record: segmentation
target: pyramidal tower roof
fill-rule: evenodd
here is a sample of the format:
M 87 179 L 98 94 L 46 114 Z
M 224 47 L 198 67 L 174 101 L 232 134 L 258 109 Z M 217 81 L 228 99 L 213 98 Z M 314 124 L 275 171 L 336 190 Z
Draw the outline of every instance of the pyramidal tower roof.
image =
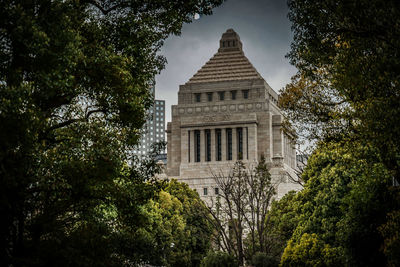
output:
M 222 36 L 220 40 L 220 47 L 217 53 L 191 78 L 188 80 L 187 84 L 227 81 L 249 80 L 254 79 L 263 79 L 244 54 L 239 35 L 232 29 L 228 29 Z

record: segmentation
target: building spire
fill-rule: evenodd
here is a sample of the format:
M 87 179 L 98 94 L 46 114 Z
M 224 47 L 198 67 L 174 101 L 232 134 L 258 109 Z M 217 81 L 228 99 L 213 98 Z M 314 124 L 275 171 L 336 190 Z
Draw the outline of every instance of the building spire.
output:
M 222 38 L 220 40 L 220 47 L 218 51 L 220 52 L 235 51 L 242 51 L 242 43 L 241 43 L 239 35 L 232 29 L 228 29 L 225 33 L 222 34 Z

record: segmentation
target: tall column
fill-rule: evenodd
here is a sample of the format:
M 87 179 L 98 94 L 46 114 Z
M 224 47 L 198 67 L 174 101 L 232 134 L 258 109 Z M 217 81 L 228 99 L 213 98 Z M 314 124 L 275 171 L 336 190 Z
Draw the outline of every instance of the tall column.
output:
M 227 160 L 227 153 L 226 136 L 226 128 L 221 128 L 221 144 L 222 142 L 221 149 L 222 159 L 220 160 L 225 161 Z
M 211 137 L 211 161 L 215 161 L 216 159 L 216 150 L 215 152 L 216 145 L 216 141 L 215 136 L 216 132 L 215 129 L 211 129 L 210 131 Z
M 206 130 L 202 129 L 200 131 L 200 162 L 204 162 L 206 161 L 205 144 L 206 146 L 205 137 L 205 131 Z
M 232 161 L 236 161 L 238 159 L 237 154 L 237 143 L 238 145 L 237 138 L 237 128 L 232 128 Z
M 248 144 L 249 156 L 249 160 L 258 160 L 257 155 L 257 145 L 258 147 L 257 140 L 257 125 L 255 124 L 253 124 L 248 126 Z

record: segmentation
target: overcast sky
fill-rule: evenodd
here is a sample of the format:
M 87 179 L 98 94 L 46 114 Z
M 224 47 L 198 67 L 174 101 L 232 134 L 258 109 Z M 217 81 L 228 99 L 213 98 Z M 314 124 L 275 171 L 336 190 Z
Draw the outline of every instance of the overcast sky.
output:
M 286 0 L 227 0 L 220 7 L 216 8 L 212 16 L 204 16 L 183 27 L 181 36 L 172 36 L 167 39 L 160 53 L 166 57 L 168 62 L 164 70 L 156 78 L 156 99 L 162 99 L 166 101 L 166 122 L 171 121 L 171 105 L 177 104 L 177 96 L 179 85 L 184 84 L 217 52 L 221 36 L 227 29 L 232 28 L 238 33 L 243 44 L 244 53 L 268 84 L 277 92 L 289 82 L 291 77 L 296 71 L 285 56 L 289 52 L 292 35 L 290 28 L 290 22 L 287 17 L 287 7 Z

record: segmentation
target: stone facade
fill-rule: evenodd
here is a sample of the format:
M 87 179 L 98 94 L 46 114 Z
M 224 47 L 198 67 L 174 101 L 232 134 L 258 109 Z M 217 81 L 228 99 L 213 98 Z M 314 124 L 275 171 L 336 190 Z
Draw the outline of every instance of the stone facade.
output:
M 241 41 L 237 33 L 230 29 L 222 35 L 218 52 L 185 84 L 180 86 L 178 94 L 178 104 L 172 106 L 172 121 L 167 124 L 168 157 L 167 164 L 167 176 L 187 183 L 191 188 L 196 189 L 204 201 L 217 194 L 213 173 L 221 173 L 228 174 L 236 160 L 242 160 L 245 164 L 255 166 L 263 154 L 270 165 L 270 171 L 274 181 L 279 182 L 277 198 L 281 197 L 289 191 L 299 189 L 298 185 L 291 179 L 295 179 L 296 157 L 293 136 L 282 131 L 282 124 L 283 116 L 277 105 L 278 95 L 265 81 L 255 69 L 243 53 Z

